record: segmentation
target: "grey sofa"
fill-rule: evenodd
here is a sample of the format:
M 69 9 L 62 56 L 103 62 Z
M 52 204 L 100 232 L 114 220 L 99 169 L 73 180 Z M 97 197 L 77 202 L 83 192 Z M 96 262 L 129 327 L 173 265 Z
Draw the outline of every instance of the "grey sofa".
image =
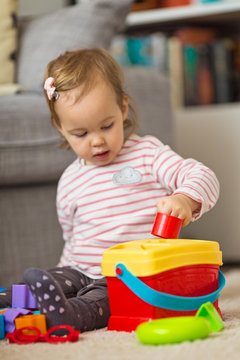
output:
M 76 156 L 70 151 L 59 149 L 61 138 L 51 124 L 48 110 L 42 90 L 43 69 L 50 59 L 67 49 L 88 46 L 101 46 L 108 47 L 112 37 L 124 27 L 125 19 L 131 1 L 91 1 L 89 5 L 77 6 L 73 9 L 65 8 L 55 13 L 43 16 L 35 19 L 25 25 L 21 38 L 19 51 L 17 80 L 24 89 L 22 93 L 0 97 L 0 249 L 1 253 L 0 264 L 0 286 L 4 287 L 21 280 L 24 269 L 31 266 L 48 268 L 57 264 L 63 245 L 61 230 L 57 220 L 55 205 L 56 188 L 59 177 L 65 168 Z M 152 134 L 158 137 L 165 143 L 171 143 L 171 133 L 172 116 L 170 102 L 168 80 L 156 71 L 145 68 L 124 68 L 128 92 L 135 100 L 141 120 L 141 134 Z M 89 22 L 94 21 L 98 24 L 96 31 L 89 30 L 87 43 L 86 38 L 87 16 Z M 81 31 L 85 31 L 84 41 L 81 41 Z M 48 25 L 48 29 L 46 41 L 46 29 Z M 84 17 L 84 22 L 80 21 Z

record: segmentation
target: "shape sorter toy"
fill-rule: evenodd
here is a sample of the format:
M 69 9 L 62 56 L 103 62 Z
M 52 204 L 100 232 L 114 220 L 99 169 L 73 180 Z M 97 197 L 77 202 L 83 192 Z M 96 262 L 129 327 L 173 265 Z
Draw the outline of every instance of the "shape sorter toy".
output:
M 219 266 L 222 265 L 222 255 L 217 242 L 201 240 L 171 239 L 146 239 L 123 243 L 110 248 L 104 251 L 102 263 L 102 273 L 107 279 L 111 315 L 108 325 L 108 330 L 129 331 L 135 330 L 140 323 L 154 319 L 181 316 L 190 316 L 195 314 L 202 304 L 211 301 L 221 316 L 218 304 L 219 293 L 225 282 L 223 275 L 219 270 Z

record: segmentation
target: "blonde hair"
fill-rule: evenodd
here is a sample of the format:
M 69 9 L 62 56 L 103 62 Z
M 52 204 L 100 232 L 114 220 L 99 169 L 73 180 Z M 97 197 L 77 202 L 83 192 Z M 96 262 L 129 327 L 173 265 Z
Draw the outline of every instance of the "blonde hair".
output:
M 122 109 L 124 96 L 128 95 L 129 101 L 129 113 L 124 125 L 125 138 L 138 129 L 138 122 L 136 112 L 132 104 L 132 100 L 124 89 L 124 79 L 123 72 L 120 66 L 106 50 L 99 48 L 94 48 L 90 49 L 83 49 L 72 51 L 68 51 L 51 61 L 47 66 L 44 79 L 44 83 L 48 77 L 52 77 L 54 81 L 53 85 L 56 89 L 56 95 L 60 92 L 68 91 L 83 85 L 83 90 L 79 96 L 83 96 L 89 92 L 96 84 L 99 77 L 104 81 L 111 86 L 116 96 L 116 100 L 121 110 Z M 49 99 L 45 90 L 46 99 L 50 110 L 53 125 L 59 128 L 61 124 L 55 109 L 54 105 L 57 100 L 57 95 Z M 63 146 L 69 148 L 69 143 L 65 140 Z

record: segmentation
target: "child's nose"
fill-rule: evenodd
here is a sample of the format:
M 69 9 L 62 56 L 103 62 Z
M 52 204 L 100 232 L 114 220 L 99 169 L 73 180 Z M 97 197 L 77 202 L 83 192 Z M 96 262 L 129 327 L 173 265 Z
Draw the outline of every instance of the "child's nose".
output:
M 92 141 L 92 146 L 97 147 L 98 147 L 104 144 L 105 142 L 104 138 L 100 135 L 99 134 L 95 134 L 94 136 L 93 134 Z

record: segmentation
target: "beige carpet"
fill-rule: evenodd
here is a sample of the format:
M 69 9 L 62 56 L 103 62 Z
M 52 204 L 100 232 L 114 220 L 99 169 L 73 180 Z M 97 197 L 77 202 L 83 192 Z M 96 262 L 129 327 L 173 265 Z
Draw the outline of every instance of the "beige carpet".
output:
M 219 333 L 213 333 L 206 339 L 193 342 L 186 342 L 176 345 L 154 346 L 149 346 L 139 343 L 135 336 L 134 332 L 132 333 L 109 331 L 105 329 L 81 334 L 78 342 L 54 345 L 42 343 L 37 343 L 29 345 L 22 345 L 10 344 L 5 340 L 0 341 L 0 360 L 62 360 L 76 360 L 80 359 L 93 360 L 108 360 L 106 359 L 116 360 L 182 360 L 240 360 L 240 269 L 235 268 L 230 270 L 223 270 L 225 274 L 227 282 L 225 287 L 220 297 L 220 305 L 225 322 L 225 329 Z

